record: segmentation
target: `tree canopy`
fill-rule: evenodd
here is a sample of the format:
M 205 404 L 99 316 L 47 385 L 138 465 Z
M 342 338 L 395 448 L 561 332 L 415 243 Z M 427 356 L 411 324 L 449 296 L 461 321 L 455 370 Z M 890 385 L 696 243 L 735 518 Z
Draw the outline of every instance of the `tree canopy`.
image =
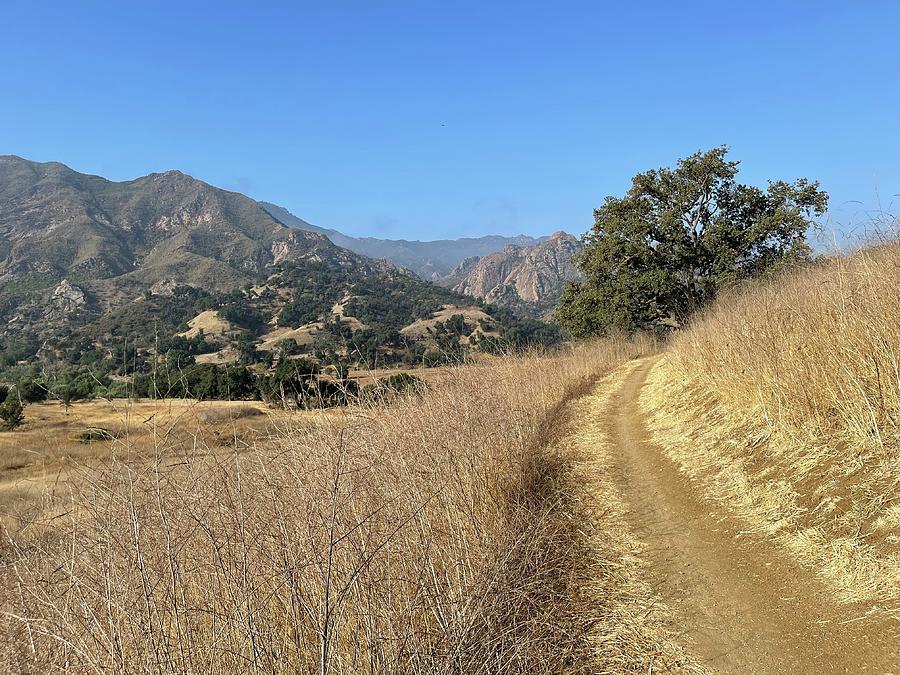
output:
M 651 170 L 634 177 L 630 189 L 623 198 L 608 197 L 594 213 L 594 226 L 584 237 L 585 247 L 579 263 L 585 280 L 568 284 L 555 314 L 559 323 L 577 337 L 607 333 L 613 329 L 635 330 L 681 324 L 691 313 L 711 301 L 722 287 L 808 258 L 811 252 L 806 236 L 815 216 L 824 214 L 828 198 L 817 182 L 802 178 L 792 182 L 770 181 L 766 190 L 737 183 L 738 162 L 726 159 L 727 146 L 696 153 L 678 162 L 676 167 Z

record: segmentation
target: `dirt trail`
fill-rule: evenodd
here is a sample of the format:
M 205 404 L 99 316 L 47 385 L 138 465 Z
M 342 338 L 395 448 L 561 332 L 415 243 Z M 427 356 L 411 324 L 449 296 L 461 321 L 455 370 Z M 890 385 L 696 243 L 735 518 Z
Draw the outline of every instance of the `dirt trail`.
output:
M 616 481 L 630 510 L 628 522 L 648 548 L 644 554 L 649 564 L 651 581 L 662 600 L 672 608 L 694 654 L 710 671 L 725 673 L 900 673 L 900 622 L 887 618 L 866 618 L 868 607 L 838 605 L 826 585 L 794 562 L 773 543 L 762 538 L 741 533 L 741 523 L 724 511 L 721 505 L 706 500 L 649 439 L 636 399 L 654 360 L 640 361 L 610 400 L 609 407 L 596 415 L 616 450 Z

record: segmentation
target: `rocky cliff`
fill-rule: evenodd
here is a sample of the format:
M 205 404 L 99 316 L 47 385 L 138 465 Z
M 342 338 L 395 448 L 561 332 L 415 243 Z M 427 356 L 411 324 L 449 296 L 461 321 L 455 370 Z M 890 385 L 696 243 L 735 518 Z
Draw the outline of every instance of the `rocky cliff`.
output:
M 482 298 L 489 302 L 526 310 L 535 315 L 548 315 L 554 308 L 567 281 L 578 279 L 580 274 L 573 259 L 581 250 L 581 243 L 570 234 L 560 231 L 541 242 L 530 246 L 507 246 L 501 251 L 481 257 L 467 258 L 448 275 L 441 280 L 441 284 L 460 293 Z

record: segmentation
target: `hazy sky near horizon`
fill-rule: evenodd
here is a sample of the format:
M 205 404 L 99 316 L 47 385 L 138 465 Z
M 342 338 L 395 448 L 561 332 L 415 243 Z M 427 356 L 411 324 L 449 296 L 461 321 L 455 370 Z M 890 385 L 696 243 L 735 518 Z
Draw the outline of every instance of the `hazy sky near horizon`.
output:
M 870 209 L 895 210 L 900 198 L 900 3 L 875 0 L 729 3 L 715 2 L 589 2 L 359 1 L 270 3 L 224 2 L 60 2 L 5 0 L 0 8 L 0 153 L 62 163 L 119 181 L 174 167 L 216 185 L 283 205 L 308 221 L 356 235 L 419 239 L 497 234 L 545 234 L 561 228 L 580 235 L 592 225 L 592 211 L 606 195 L 621 195 L 636 172 L 668 164 L 698 149 L 727 144 L 742 163 L 741 180 L 763 186 L 767 178 L 815 177 L 831 193 L 834 224 L 845 229 L 860 226 Z

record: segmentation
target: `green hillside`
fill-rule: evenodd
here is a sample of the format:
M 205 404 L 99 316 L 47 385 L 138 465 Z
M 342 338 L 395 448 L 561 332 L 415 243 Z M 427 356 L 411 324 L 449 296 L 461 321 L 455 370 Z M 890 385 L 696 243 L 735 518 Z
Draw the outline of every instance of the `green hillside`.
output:
M 335 245 L 323 235 L 285 226 L 251 198 L 219 189 L 174 170 L 121 183 L 81 174 L 59 163 L 35 163 L 16 157 L 0 156 L 0 353 L 8 380 L 71 368 L 91 368 L 94 375 L 126 375 L 170 367 L 170 351 L 176 367 L 201 363 L 223 366 L 234 364 L 264 372 L 285 359 L 306 357 L 322 365 L 371 367 L 456 362 L 473 349 L 495 350 L 507 337 L 517 344 L 556 337 L 544 324 L 524 323 L 508 312 L 492 312 L 481 302 L 435 285 L 385 261 L 375 261 Z M 423 330 L 404 330 L 413 324 L 424 326 Z

